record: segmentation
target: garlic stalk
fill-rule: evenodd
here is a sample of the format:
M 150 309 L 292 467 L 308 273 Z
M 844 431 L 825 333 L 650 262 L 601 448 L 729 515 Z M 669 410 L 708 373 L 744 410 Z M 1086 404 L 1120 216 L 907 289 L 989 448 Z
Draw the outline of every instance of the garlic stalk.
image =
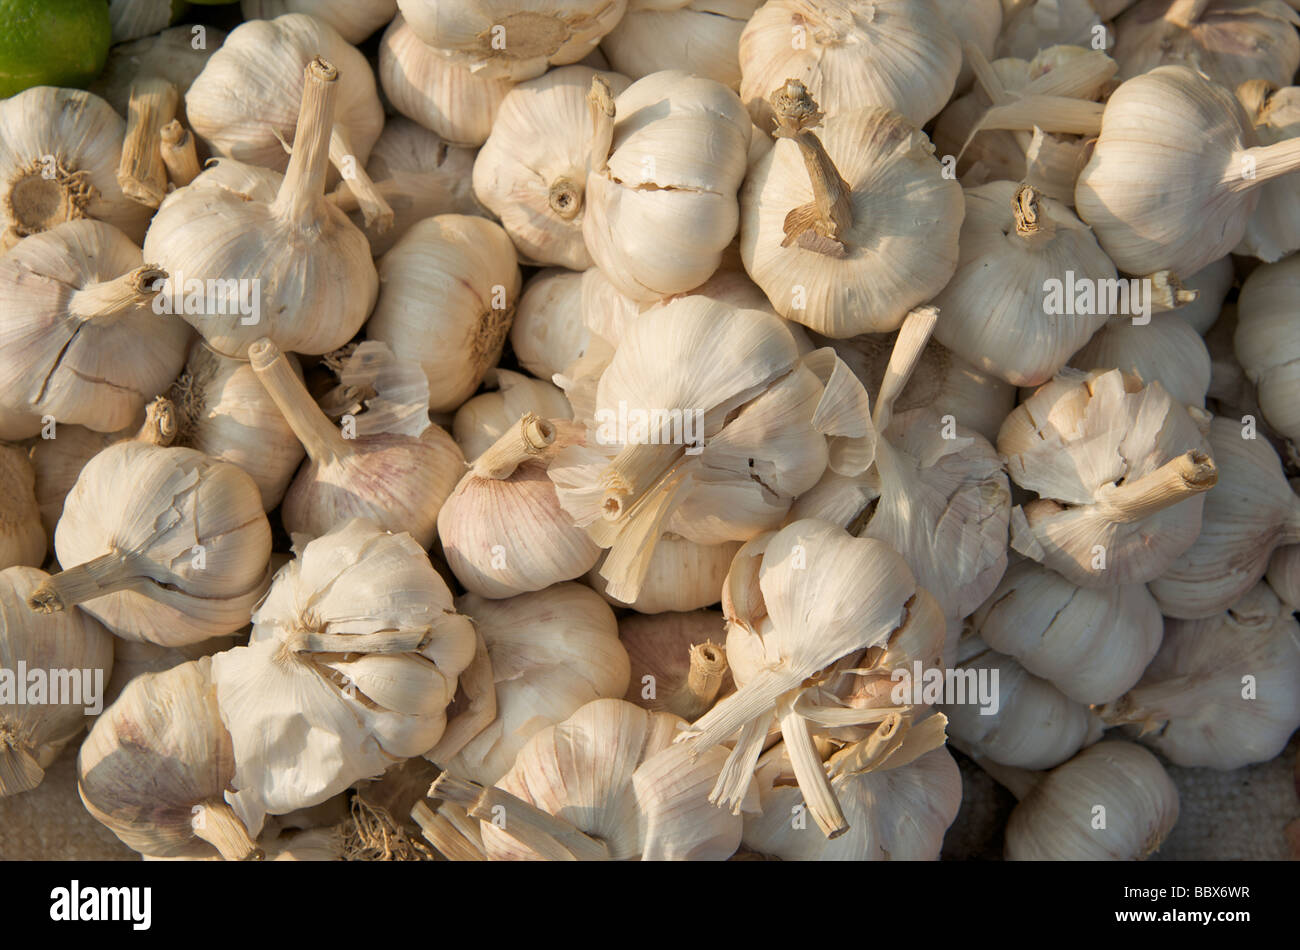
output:
M 777 143 L 750 172 L 741 194 L 741 255 L 746 269 L 780 315 L 834 339 L 897 329 L 907 312 L 937 294 L 953 275 L 958 259 L 958 236 L 964 214 L 960 184 L 945 177 L 926 136 L 900 115 L 878 107 L 842 111 L 825 118 L 803 82 L 792 79 L 767 92 L 777 117 Z
M 1259 438 L 1252 423 L 1216 416 L 1210 425 L 1209 446 L 1219 470 L 1219 485 L 1206 497 L 1201 531 L 1195 542 L 1149 585 L 1167 618 L 1194 619 L 1210 617 L 1230 607 L 1264 576 L 1272 551 L 1278 546 L 1300 543 L 1300 497 L 1288 486 L 1277 454 L 1265 439 Z
M 1080 217 L 1092 227 L 1102 247 L 1122 272 L 1145 275 L 1167 269 L 1182 277 L 1194 273 L 1239 245 L 1259 198 L 1258 186 L 1300 167 L 1300 138 L 1259 146 L 1242 109 L 1231 93 L 1186 66 L 1162 66 L 1122 83 L 1108 101 L 1096 147 L 1075 188 L 1075 204 Z M 1162 169 L 1158 176 L 1148 174 L 1151 168 Z
M 479 455 L 438 512 L 438 534 L 449 566 L 466 590 L 483 597 L 497 599 L 542 589 L 583 575 L 598 560 L 601 550 L 561 507 L 554 485 L 546 473 L 550 457 L 583 433 L 581 426 L 569 427 L 577 431 L 561 437 L 556 425 L 528 411 L 489 448 Z
M 1300 186 L 1294 177 L 1281 177 L 1268 182 L 1261 187 L 1258 205 L 1248 221 L 1241 244 L 1235 249 L 1238 254 L 1249 254 L 1271 263 L 1300 248 L 1300 231 L 1294 222 L 1300 214 Z M 1279 89 L 1264 80 L 1253 80 L 1237 87 L 1237 96 L 1245 108 L 1251 125 L 1262 144 L 1270 145 L 1300 136 L 1300 87 L 1287 85 Z
M 452 773 L 485 785 L 496 783 L 512 768 L 520 751 L 539 732 L 570 717 L 588 702 L 621 696 L 629 685 L 629 661 L 612 612 L 594 593 L 578 584 L 565 583 L 504 600 L 487 600 L 470 593 L 458 599 L 457 608 L 471 618 L 487 647 L 496 697 L 496 716 L 457 750 L 441 742 L 425 755 Z
M 1118 369 L 1147 383 L 1158 380 L 1176 403 L 1203 408 L 1211 379 L 1211 357 L 1201 336 L 1190 324 L 1176 316 L 1181 311 L 1155 315 L 1148 323 L 1138 323 L 1124 318 L 1108 321 L 1069 360 L 1069 365 L 1085 371 L 1096 369 Z
M 384 529 L 409 532 L 426 549 L 434 539 L 438 510 L 454 488 L 463 468 L 463 457 L 449 434 L 431 423 L 418 437 L 400 432 L 358 433 L 351 439 L 332 423 L 312 398 L 277 345 L 266 338 L 249 348 L 250 363 L 255 373 L 306 450 L 309 461 L 300 470 L 286 493 L 281 516 L 290 535 L 300 532 L 316 538 L 358 517 L 371 518 Z
M 1192 413 L 1205 413 L 1176 404 L 1157 381 L 1146 386 L 1116 370 L 1090 372 L 1064 371 L 1009 414 L 996 445 L 1007 461 L 1009 476 L 1019 487 L 1038 493 L 1038 498 L 1012 510 L 1011 547 L 1083 587 L 1093 588 L 1146 582 L 1160 576 L 1195 542 L 1201 529 L 1205 493 L 1217 483 L 1216 461 Z
M 219 716 L 209 657 L 179 665 L 166 672 L 142 675 L 130 683 L 119 698 L 95 723 L 78 755 L 78 789 L 89 812 L 129 847 L 142 854 L 160 857 L 203 857 L 216 850 L 225 860 L 260 860 L 263 856 L 246 826 L 222 798 L 236 769 L 231 740 Z
M 1293 615 L 1293 605 L 1282 602 L 1267 584 L 1259 583 L 1224 612 L 1201 620 L 1171 620 L 1161 649 L 1135 687 L 1100 710 L 1109 725 L 1132 723 L 1141 726 L 1140 739 L 1179 766 L 1230 770 L 1277 757 L 1300 724 L 1300 625 Z
M 311 80 L 303 81 L 304 72 L 315 59 L 332 63 L 337 77 L 335 105 L 331 120 L 324 120 L 329 159 L 360 202 L 367 223 L 382 231 L 392 224 L 393 211 L 366 172 L 365 165 L 383 126 L 383 112 L 372 71 L 365 57 L 322 19 L 292 12 L 270 20 L 249 20 L 233 30 L 190 86 L 185 98 L 189 125 L 218 155 L 285 173 L 291 164 L 285 143 L 299 143 L 312 154 L 320 147 L 315 129 L 302 127 L 309 114 L 299 108 Z M 262 76 L 259 82 L 250 82 L 249 76 Z
M 712 610 L 697 610 L 689 613 L 662 613 L 656 616 L 629 614 L 619 620 L 618 635 L 630 658 L 631 673 L 624 699 L 651 711 L 664 710 L 692 722 L 707 712 L 718 698 L 734 690 L 723 645 L 725 622 L 722 613 Z
M 55 550 L 64 570 L 51 576 L 28 599 L 32 610 L 47 614 L 79 606 L 120 637 L 171 646 L 192 643 L 234 631 L 246 625 L 250 609 L 268 588 L 271 535 L 255 483 L 240 468 L 183 447 L 165 448 L 128 440 L 107 447 L 87 463 L 67 497 L 55 535 Z
M 679 70 L 737 89 L 742 79 L 737 47 L 746 23 L 763 4 L 760 0 L 630 0 L 627 12 L 613 29 L 602 39 L 600 47 L 615 70 L 635 80 L 658 71 Z
M 253 342 L 268 335 L 286 349 L 303 354 L 327 353 L 349 341 L 368 317 L 377 295 L 378 281 L 366 239 L 324 196 L 330 134 L 339 93 L 339 70 L 317 58 L 306 67 L 295 148 L 284 177 L 272 170 L 225 159 L 162 202 L 145 242 L 147 252 L 173 275 L 166 292 L 167 312 L 184 316 L 220 354 L 244 358 Z M 218 61 L 215 55 L 204 74 Z
M 360 44 L 395 17 L 398 7 L 396 0 L 240 0 L 240 10 L 245 20 L 264 19 L 270 20 L 287 13 L 309 14 L 331 25 L 349 44 Z
M 195 138 L 178 120 L 173 119 L 162 127 L 159 133 L 160 143 L 160 153 L 171 184 L 178 188 L 190 184 L 201 172 L 198 161 Z
M 582 305 L 582 288 L 587 279 L 586 274 L 600 274 L 595 269 L 579 274 L 556 268 L 548 268 L 535 275 L 525 285 L 510 332 L 511 347 L 522 367 L 542 380 L 551 380 L 556 373 L 561 373 L 585 352 L 591 332 L 583 320 Z
M 0 260 L 0 290 L 7 302 L 6 320 L 0 331 L 0 403 L 36 416 L 52 416 L 57 422 L 84 426 L 102 432 L 114 432 L 132 423 L 148 400 L 166 388 L 183 363 L 191 332 L 182 321 L 159 313 L 156 298 L 169 275 L 156 265 L 142 263 L 141 250 L 121 232 L 101 221 L 71 221 L 23 241 Z
M 572 412 L 562 390 L 550 383 L 498 368 L 496 372 L 498 389 L 472 397 L 457 410 L 452 424 L 452 433 L 468 462 L 472 463 L 515 424 L 523 414 L 535 408 L 542 419 L 568 420 Z
M 53 615 L 33 614 L 26 606 L 27 597 L 49 576 L 36 568 L 15 566 L 0 571 L 0 798 L 35 789 L 65 744 L 80 732 L 98 702 L 104 701 L 103 686 L 112 672 L 114 657 L 113 638 L 97 621 L 84 613 L 75 611 Z M 57 679 L 71 674 L 72 680 Z M 59 686 L 72 687 L 66 693 Z
M 454 610 L 451 594 L 411 535 L 385 532 L 372 522 L 354 519 L 298 549 L 298 557 L 277 574 L 269 592 L 254 614 L 250 643 L 212 658 L 212 674 L 221 715 L 232 736 L 236 766 L 227 799 L 251 830 L 259 830 L 265 814 L 281 814 L 323 802 L 358 780 L 378 774 L 398 760 L 422 754 L 439 742 L 459 674 L 471 663 L 476 645 L 471 620 Z
M 608 583 L 601 572 L 607 555 L 603 553 L 584 580 L 614 606 L 631 608 L 640 614 L 655 614 L 695 610 L 718 603 L 721 596 L 722 585 L 735 555 L 743 544 L 739 541 L 727 541 L 715 544 L 699 544 L 671 532 L 665 532 L 656 542 L 636 597 L 627 602 L 611 596 L 608 591 Z
M 1249 381 L 1255 384 L 1258 403 L 1270 425 L 1296 444 L 1300 444 L 1300 331 L 1293 320 L 1295 295 L 1300 286 L 1300 255 L 1294 255 L 1277 263 L 1258 267 L 1244 282 L 1237 308 L 1237 327 L 1233 336 L 1234 351 Z
M 19 565 L 38 567 L 45 559 L 46 547 L 42 516 L 36 493 L 36 472 L 33 465 L 20 448 L 0 443 L 0 570 Z

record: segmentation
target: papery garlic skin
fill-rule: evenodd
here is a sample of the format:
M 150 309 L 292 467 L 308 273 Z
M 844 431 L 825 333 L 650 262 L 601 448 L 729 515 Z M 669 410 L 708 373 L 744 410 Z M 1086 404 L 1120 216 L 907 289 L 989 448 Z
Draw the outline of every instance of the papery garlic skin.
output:
M 764 0 L 670 0 L 666 3 L 655 0 L 630 0 L 626 14 L 602 40 L 600 47 L 615 70 L 635 80 L 658 71 L 674 69 L 717 81 L 734 89 L 739 87 L 742 78 L 737 49 L 744 27 Z
M 599 699 L 621 697 L 629 684 L 629 656 L 618 638 L 618 626 L 612 611 L 593 592 L 575 583 L 561 583 L 547 589 L 503 600 L 487 600 L 470 593 L 458 599 L 457 608 L 472 620 L 487 646 L 495 682 L 497 717 L 451 758 L 437 761 L 447 770 L 485 785 L 496 784 L 512 768 L 520 751 L 539 731 L 567 719 L 586 703 Z
M 695 610 L 718 603 L 723 583 L 735 555 L 742 546 L 742 541 L 729 541 L 716 544 L 699 544 L 670 532 L 661 536 L 655 546 L 646 575 L 634 600 L 625 602 L 608 595 L 606 579 L 599 573 L 604 556 L 588 574 L 584 580 L 614 606 L 629 607 L 641 614 L 655 614 Z
M 522 367 L 541 379 L 549 380 L 572 364 L 587 348 L 590 332 L 583 319 L 581 294 L 585 275 L 553 268 L 541 271 L 525 285 L 510 332 L 511 346 Z
M 1300 214 L 1300 189 L 1292 175 L 1267 182 L 1260 188 L 1260 199 L 1247 224 L 1244 236 L 1235 251 L 1240 254 L 1250 254 L 1266 262 L 1275 262 L 1300 248 L 1300 232 L 1295 223 Z M 1238 98 L 1242 101 L 1255 132 L 1262 144 L 1269 145 L 1300 136 L 1300 87 L 1288 85 L 1280 89 L 1261 81 L 1247 82 L 1237 89 Z
M 1042 779 L 1020 802 L 1007 824 L 1004 853 L 1007 860 L 1142 860 L 1157 850 L 1179 817 L 1178 791 L 1157 758 L 1138 745 L 1126 742 L 1106 741 L 1089 747 Z M 1105 809 L 1106 826 L 1097 827 L 1098 806 Z
M 44 530 L 41 510 L 38 506 L 36 492 L 36 473 L 30 461 L 20 448 L 0 443 L 0 570 L 19 565 L 39 567 L 45 558 Z
M 1237 327 L 1233 336 L 1233 348 L 1249 380 L 1256 385 L 1259 405 L 1271 425 L 1296 444 L 1300 444 L 1300 332 L 1294 324 L 1294 297 L 1300 289 L 1300 255 L 1294 255 L 1276 263 L 1258 268 L 1247 278 L 1242 288 L 1237 310 Z
M 46 769 L 66 744 L 85 727 L 87 713 L 105 700 L 103 688 L 112 671 L 114 658 L 113 638 L 103 626 L 83 612 L 73 611 L 51 615 L 32 614 L 25 601 L 49 576 L 35 567 L 13 566 L 0 570 L 0 666 L 9 680 L 6 693 L 19 688 L 28 699 L 20 704 L 11 694 L 0 705 L 0 797 L 26 792 L 40 785 Z M 38 670 L 50 674 L 39 700 L 31 692 L 31 672 Z M 70 671 L 77 683 L 58 679 L 56 671 Z M 27 667 L 26 681 L 18 682 L 20 662 Z M 76 691 L 70 696 L 60 687 Z
M 1070 357 L 1069 365 L 1086 371 L 1096 369 L 1118 369 L 1147 382 L 1158 380 L 1177 403 L 1203 408 L 1211 379 L 1210 355 L 1200 334 L 1188 323 L 1176 316 L 1180 311 L 1176 311 L 1155 315 L 1148 324 L 1136 324 L 1131 320 L 1122 318 L 1109 321 Z
M 240 8 L 245 20 L 262 19 L 273 19 L 287 13 L 298 13 L 311 15 L 329 24 L 349 43 L 359 44 L 394 18 L 398 9 L 397 0 L 240 0 Z
M 469 398 L 455 413 L 451 432 L 465 456 L 467 462 L 472 463 L 527 412 L 535 410 L 541 418 L 565 420 L 572 415 L 567 399 L 559 388 L 550 383 L 507 370 L 496 369 L 498 389 Z

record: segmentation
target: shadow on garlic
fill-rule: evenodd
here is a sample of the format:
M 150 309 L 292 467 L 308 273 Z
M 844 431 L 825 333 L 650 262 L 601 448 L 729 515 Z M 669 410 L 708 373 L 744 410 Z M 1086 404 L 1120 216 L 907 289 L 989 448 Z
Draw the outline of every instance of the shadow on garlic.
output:
M 37 470 L 21 448 L 0 443 L 0 570 L 14 566 L 38 567 L 44 563 L 47 549 L 46 532 L 43 522 L 45 511 L 40 505 L 37 493 Z M 60 497 L 58 504 L 61 511 L 63 501 Z
M 1258 402 L 1270 424 L 1294 443 L 1300 446 L 1300 331 L 1294 321 L 1296 296 L 1300 289 L 1300 255 L 1294 255 L 1274 264 L 1266 264 L 1253 271 L 1243 285 L 1237 308 L 1237 324 L 1233 339 L 1234 351 L 1248 379 L 1255 385 Z

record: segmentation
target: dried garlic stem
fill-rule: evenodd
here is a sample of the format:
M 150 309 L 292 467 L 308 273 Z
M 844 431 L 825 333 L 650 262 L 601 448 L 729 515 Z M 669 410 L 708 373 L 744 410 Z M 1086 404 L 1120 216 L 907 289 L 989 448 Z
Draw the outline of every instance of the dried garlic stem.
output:
M 166 194 L 167 174 L 162 155 L 160 134 L 163 126 L 175 118 L 180 95 L 173 84 L 162 78 L 152 77 L 138 80 L 132 84 L 128 109 L 127 128 L 117 178 L 123 193 L 134 200 L 152 208 L 158 208 Z
M 155 265 L 145 264 L 112 280 L 92 284 L 73 293 L 68 305 L 68 312 L 71 317 L 84 321 L 97 319 L 107 321 L 126 314 L 149 304 L 162 289 L 162 282 L 168 279 L 168 273 Z
M 1223 175 L 1222 181 L 1230 190 L 1238 192 L 1249 190 L 1269 180 L 1300 169 L 1300 138 L 1291 138 L 1274 144 L 1243 149 L 1235 153 Z
M 1162 312 L 1176 309 L 1195 301 L 1199 296 L 1199 291 L 1186 289 L 1177 275 L 1171 270 L 1162 270 L 1149 275 L 1148 279 L 1151 283 L 1151 302 L 1153 311 Z
M 149 580 L 147 561 L 142 563 L 137 555 L 115 550 L 48 577 L 28 598 L 28 607 L 37 613 L 52 613 L 71 608 L 76 605 L 111 593 L 132 589 Z
M 584 195 L 583 185 L 565 177 L 561 177 L 554 180 L 549 187 L 548 196 L 548 203 L 551 210 L 564 220 L 572 220 L 581 209 Z
M 1217 469 L 1212 459 L 1204 453 L 1192 450 L 1165 463 L 1157 469 L 1138 479 L 1119 486 L 1098 500 L 1098 508 L 1110 520 L 1125 523 L 1138 521 L 1196 494 L 1209 490 L 1217 483 Z
M 807 721 L 794 710 L 790 702 L 782 701 L 779 722 L 786 749 L 797 781 L 809 811 L 828 839 L 833 839 L 847 832 L 850 826 L 844 815 L 817 750 Z
M 174 119 L 162 127 L 160 134 L 161 143 L 160 152 L 170 180 L 178 188 L 189 184 L 200 174 L 201 169 L 198 161 L 194 137 L 178 120 Z
M 6 734 L 0 734 L 0 797 L 11 796 L 37 788 L 43 780 L 44 772 L 37 761 L 25 747 L 19 745 L 16 739 Z
M 710 708 L 720 689 L 727 670 L 725 647 L 711 642 L 693 645 L 690 649 L 690 665 L 687 679 L 664 705 L 666 710 L 688 721 L 693 721 L 702 715 Z
M 537 458 L 555 441 L 556 429 L 546 420 L 531 412 L 527 412 L 492 445 L 478 457 L 472 467 L 472 474 L 477 477 L 498 480 L 507 478 L 515 472 L 519 465 L 531 458 Z
M 589 147 L 588 168 L 590 172 L 601 173 L 607 170 L 609 157 L 612 146 L 615 121 L 615 106 L 612 91 L 606 81 L 601 76 L 597 75 L 592 78 L 592 86 L 587 97 L 593 132 Z
M 548 860 L 609 860 L 608 849 L 604 843 L 588 836 L 572 825 L 530 804 L 500 788 L 481 786 L 445 773 L 431 785 L 429 796 L 463 806 L 471 817 L 492 822 L 506 833 Z
M 411 817 L 420 826 L 423 835 L 443 857 L 450 861 L 486 861 L 486 855 L 480 839 L 466 835 L 463 830 L 442 814 L 435 812 L 424 802 L 418 802 L 412 810 Z
M 145 419 L 141 427 L 133 437 L 133 441 L 142 442 L 162 447 L 170 446 L 176 437 L 178 430 L 178 419 L 174 404 L 165 397 L 159 395 L 146 406 Z
M 265 854 L 250 837 L 247 830 L 227 803 L 221 801 L 211 801 L 195 806 L 191 825 L 195 835 L 215 847 L 226 861 L 262 860 Z
M 337 68 L 317 56 L 305 68 L 305 84 L 297 122 L 294 146 L 286 173 L 271 208 L 274 214 L 293 219 L 309 219 L 316 214 L 318 202 L 324 196 L 330 158 L 330 146 L 338 88 L 338 73 Z
M 843 237 L 853 226 L 851 188 L 840 175 L 820 139 L 810 130 L 822 123 L 824 116 L 803 83 L 794 79 L 789 79 L 769 96 L 776 118 L 775 136 L 794 140 L 799 149 L 808 173 L 814 197 L 813 202 L 791 210 L 785 218 L 783 248 L 796 242 L 803 248 L 832 256 L 844 256 L 847 251 Z
M 330 160 L 350 186 L 350 191 L 362 212 L 366 227 L 377 234 L 383 234 L 391 228 L 394 218 L 394 210 L 357 158 L 346 129 L 341 125 L 336 125 L 331 135 L 329 148 Z
M 894 403 L 903 390 L 920 360 L 938 319 L 939 310 L 931 305 L 912 310 L 904 319 L 894 343 L 878 394 L 872 420 L 877 432 L 883 432 L 890 423 Z
M 1030 185 L 1022 183 L 1018 187 L 1013 197 L 1012 204 L 1013 215 L 1015 222 L 1017 234 L 1023 237 L 1028 237 L 1039 232 L 1039 212 L 1037 202 L 1037 193 Z
M 297 377 L 280 348 L 268 338 L 264 338 L 251 345 L 248 352 L 250 365 L 313 461 L 322 464 L 349 454 L 352 450 L 340 432 L 312 399 L 304 383 Z
M 605 487 L 603 502 L 603 518 L 608 521 L 618 521 L 624 518 L 641 498 L 657 483 L 662 481 L 684 454 L 684 446 L 671 444 L 640 444 L 626 444 L 601 475 L 601 480 Z

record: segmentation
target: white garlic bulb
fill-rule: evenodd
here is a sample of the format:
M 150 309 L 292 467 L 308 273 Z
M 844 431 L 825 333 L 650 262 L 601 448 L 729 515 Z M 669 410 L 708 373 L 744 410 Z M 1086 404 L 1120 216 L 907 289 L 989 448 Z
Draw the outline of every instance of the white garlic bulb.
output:
M 1086 375 L 1067 369 L 1010 413 L 998 436 L 997 449 L 1007 460 L 1009 476 L 1018 485 L 1040 496 L 1012 511 L 1011 547 L 1085 588 L 1147 582 L 1161 575 L 1195 542 L 1201 529 L 1205 493 L 1216 484 L 1216 462 L 1192 411 L 1174 402 L 1157 381 L 1145 386 L 1117 370 L 1094 371 Z
M 1069 365 L 1085 371 L 1096 369 L 1118 369 L 1145 382 L 1159 381 L 1176 403 L 1203 408 L 1211 379 L 1210 354 L 1201 336 L 1190 324 L 1176 316 L 1180 310 L 1153 316 L 1148 323 L 1137 323 L 1125 317 L 1108 321 L 1069 360 Z
M 1106 321 L 1110 304 L 1100 302 L 1095 311 L 1075 314 L 1059 295 L 1054 310 L 1049 288 L 1054 281 L 1058 288 L 1067 272 L 1101 287 L 1116 281 L 1116 270 L 1086 226 L 1067 208 L 1024 184 L 996 182 L 966 190 L 960 241 L 961 253 L 955 275 L 932 302 L 941 311 L 934 337 L 965 361 L 1021 387 L 1038 385 L 1050 379 Z
M 582 290 L 589 274 L 600 274 L 595 269 L 579 274 L 556 268 L 542 270 L 527 282 L 517 308 L 510 335 L 512 349 L 523 368 L 541 379 L 550 380 L 556 373 L 561 373 L 585 352 L 591 332 L 584 322 L 582 307 Z
M 471 621 L 453 608 L 452 595 L 412 536 L 381 531 L 373 522 L 355 519 L 301 547 L 297 558 L 278 573 L 266 597 L 254 613 L 250 643 L 212 658 L 212 674 L 221 715 L 233 739 L 236 767 L 227 798 L 251 829 L 259 831 L 265 814 L 281 814 L 323 802 L 360 779 L 376 775 L 396 761 L 426 752 L 441 738 L 458 677 L 474 657 L 475 637 Z
M 6 311 L 0 341 L 0 403 L 37 416 L 51 416 L 61 423 L 82 425 L 100 432 L 113 432 L 130 425 L 148 400 L 166 388 L 181 366 L 192 332 L 182 320 L 157 313 L 156 299 L 167 274 L 156 266 L 142 263 L 141 250 L 117 229 L 100 221 L 71 221 L 22 241 L 0 260 L 0 291 L 6 298 Z
M 393 19 L 398 9 L 396 0 L 240 0 L 240 8 L 245 20 L 273 19 L 287 13 L 308 14 L 328 23 L 350 44 L 359 44 Z
M 715 544 L 700 544 L 668 531 L 657 540 L 637 596 L 628 602 L 609 595 L 608 584 L 601 572 L 606 555 L 602 554 L 601 559 L 583 579 L 613 605 L 629 607 L 641 614 L 655 614 L 695 610 L 718 603 L 721 596 L 722 585 L 735 555 L 743 545 L 741 541 L 726 541 Z
M 1136 686 L 1100 711 L 1109 724 L 1139 723 L 1142 740 L 1177 765 L 1231 770 L 1277 757 L 1300 724 L 1300 627 L 1292 613 L 1293 605 L 1282 602 L 1267 584 L 1258 583 L 1224 613 L 1198 620 L 1169 620 L 1164 644 Z
M 560 68 L 514 87 L 503 99 L 490 133 L 474 162 L 473 179 L 474 194 L 501 222 L 525 262 L 584 270 L 593 264 L 582 239 L 588 148 L 594 129 L 587 99 L 593 77 L 600 74 L 616 97 L 630 82 L 617 73 L 598 73 L 585 65 Z
M 945 177 L 928 138 L 901 115 L 879 107 L 831 112 L 826 120 L 802 83 L 795 80 L 767 90 L 778 119 L 778 142 L 753 168 L 741 192 L 741 255 L 746 269 L 780 315 L 832 338 L 895 330 L 909 310 L 934 296 L 952 277 L 958 261 L 958 237 L 964 212 L 960 184 Z
M 284 177 L 269 169 L 224 159 L 163 201 L 145 239 L 146 253 L 165 267 L 171 278 L 164 292 L 168 313 L 181 315 L 221 354 L 243 358 L 254 341 L 268 335 L 284 348 L 309 355 L 332 351 L 350 340 L 368 317 L 377 295 L 378 280 L 365 236 L 323 196 L 340 71 L 316 58 L 306 67 L 302 95 L 294 150 Z
M 1193 544 L 1149 585 L 1166 617 L 1187 619 L 1208 618 L 1230 607 L 1264 576 L 1272 551 L 1278 546 L 1300 543 L 1300 497 L 1287 483 L 1277 454 L 1266 439 L 1258 437 L 1253 422 L 1215 416 L 1209 430 L 1209 445 L 1219 471 L 1218 485 L 1205 498 L 1201 532 Z
M 852 0 L 768 0 L 752 17 L 740 38 L 741 96 L 759 129 L 771 131 L 770 110 L 763 104 L 770 92 L 792 77 L 803 82 L 829 117 L 868 107 L 882 107 L 897 112 L 918 128 L 939 112 L 952 93 L 962 62 L 961 45 L 933 0 L 874 0 L 866 5 Z
M 706 713 L 719 696 L 732 692 L 734 685 L 727 665 L 725 649 L 721 642 L 725 637 L 725 619 L 721 612 L 714 610 L 696 610 L 691 612 L 667 612 L 652 616 L 629 614 L 618 620 L 618 635 L 629 656 L 631 671 L 624 699 L 651 711 L 663 710 L 691 721 Z
M 736 193 L 744 176 L 752 126 L 735 92 L 719 83 L 675 71 L 656 72 L 632 84 L 615 99 L 612 88 L 598 75 L 593 78 L 589 100 L 594 130 L 588 160 L 582 235 L 592 259 L 621 293 L 646 302 L 700 285 L 716 270 L 740 223 Z
M 42 513 L 36 494 L 36 472 L 32 463 L 20 448 L 0 443 L 0 570 L 19 565 L 38 567 L 44 560 L 46 551 L 45 530 L 42 524 Z
M 1300 545 L 1290 545 L 1276 549 L 1270 561 L 1266 575 L 1269 585 L 1282 601 L 1294 607 L 1300 604 Z
M 519 295 L 521 280 L 513 245 L 502 227 L 480 217 L 448 214 L 429 218 L 413 226 L 378 263 L 382 289 L 366 328 L 368 339 L 386 342 L 394 352 L 423 364 L 429 382 L 431 410 L 453 411 L 475 392 L 488 369 L 498 361 Z M 436 310 L 428 307 L 431 300 L 439 301 Z
M 1233 336 L 1234 351 L 1249 380 L 1256 385 L 1258 402 L 1270 425 L 1294 442 L 1300 445 L 1300 332 L 1294 322 L 1294 302 L 1300 286 L 1300 255 L 1294 255 L 1276 263 L 1259 267 L 1247 278 L 1242 288 L 1237 309 L 1237 327 Z
M 1249 219 L 1237 253 L 1249 254 L 1271 263 L 1300 248 L 1300 232 L 1295 223 L 1300 214 L 1300 190 L 1293 176 L 1284 176 L 1265 183 L 1260 189 L 1260 198 L 1255 210 Z M 1264 80 L 1254 80 L 1237 87 L 1237 96 L 1245 108 L 1249 119 L 1261 144 L 1269 145 L 1300 136 L 1300 87 L 1287 85 L 1279 89 Z
M 547 471 L 549 457 L 582 432 L 581 426 L 569 437 L 557 438 L 557 426 L 528 411 L 490 447 L 480 454 L 438 512 L 438 533 L 448 565 L 464 587 L 472 593 L 495 599 L 539 590 L 581 576 L 595 564 L 602 550 L 563 510 Z
M 109 446 L 87 463 L 67 497 L 55 536 L 55 548 L 63 571 L 48 578 L 28 601 L 37 612 L 54 612 L 79 606 L 120 637 L 173 646 L 230 633 L 246 625 L 251 608 L 268 588 L 271 535 L 256 485 L 240 468 L 183 447 L 165 448 L 130 440 Z
M 521 749 L 540 731 L 569 718 L 582 706 L 597 699 L 621 697 L 629 683 L 629 659 L 618 637 L 618 626 L 611 610 L 593 592 L 575 583 L 561 583 L 546 589 L 503 600 L 487 600 L 469 593 L 458 600 L 456 608 L 471 618 L 487 647 L 496 693 L 496 717 L 452 755 L 444 754 L 442 743 L 425 755 L 452 773 L 485 785 L 495 784 L 512 768 Z
M 572 413 L 564 393 L 553 384 L 507 370 L 496 369 L 498 389 L 483 393 L 468 400 L 457 410 L 453 420 L 452 434 L 465 456 L 467 462 L 472 463 L 498 440 L 526 412 L 535 410 L 542 419 L 568 420 Z
M 18 794 L 36 788 L 64 745 L 80 732 L 97 703 L 104 702 L 104 687 L 114 667 L 113 637 L 95 620 L 79 610 L 50 615 L 32 614 L 25 602 L 49 575 L 33 567 L 13 566 L 0 571 L 0 797 Z
M 613 29 L 602 39 L 600 47 L 615 70 L 635 80 L 661 70 L 679 70 L 719 82 L 737 90 L 742 79 L 737 46 L 748 21 L 763 4 L 761 0 L 629 0 L 627 12 Z

